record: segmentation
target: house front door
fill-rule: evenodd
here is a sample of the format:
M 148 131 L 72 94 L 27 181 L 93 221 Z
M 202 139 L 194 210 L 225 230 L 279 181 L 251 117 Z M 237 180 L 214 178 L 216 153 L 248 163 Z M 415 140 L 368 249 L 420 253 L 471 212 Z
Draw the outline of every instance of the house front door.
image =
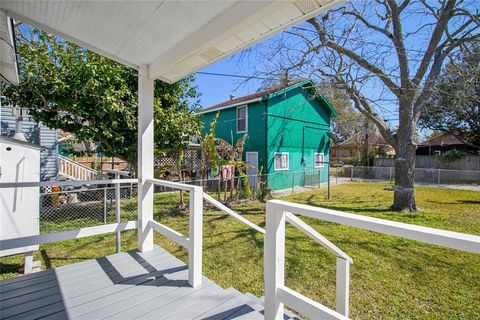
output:
M 248 177 L 249 183 L 253 188 L 254 185 L 256 180 L 256 176 L 258 173 L 258 152 L 246 152 L 246 164 L 251 168 L 247 169 L 246 173 Z

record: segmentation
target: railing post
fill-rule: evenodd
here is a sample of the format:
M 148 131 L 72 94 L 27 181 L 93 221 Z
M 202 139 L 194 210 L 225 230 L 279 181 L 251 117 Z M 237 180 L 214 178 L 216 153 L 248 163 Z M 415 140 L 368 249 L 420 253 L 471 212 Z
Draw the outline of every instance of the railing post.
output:
M 116 223 L 120 223 L 120 198 L 121 200 L 120 193 L 120 183 L 116 183 L 115 186 L 115 203 L 116 219 Z M 118 254 L 121 250 L 121 232 L 117 230 L 116 235 L 116 251 Z M 116 173 L 115 178 L 116 179 L 120 179 L 120 175 Z
M 140 65 L 138 73 L 138 166 L 137 170 L 138 178 L 138 249 L 143 252 L 153 250 L 153 231 L 149 226 L 149 221 L 153 219 L 153 200 L 154 186 L 146 180 L 153 178 L 154 144 L 153 98 L 154 87 L 153 80 L 148 78 L 148 70 L 146 65 Z
M 278 293 L 278 289 L 284 286 L 285 247 L 285 212 L 276 207 L 271 202 L 267 202 L 266 209 L 266 231 L 264 249 L 264 268 L 265 316 L 265 320 L 283 319 L 284 305 L 280 301 Z
M 107 200 L 107 188 L 105 185 L 104 190 L 104 194 L 103 198 L 104 202 L 103 206 L 104 224 L 108 223 L 107 222 L 107 204 L 106 206 Z
M 336 311 L 339 313 L 344 315 L 348 318 L 349 306 L 349 293 L 350 261 L 337 256 L 336 277 Z
M 190 208 L 189 221 L 189 244 L 190 242 L 189 253 L 188 268 L 189 278 L 188 282 L 193 287 L 201 286 L 202 280 L 202 235 L 203 213 L 203 188 L 195 186 L 189 194 L 189 204 Z

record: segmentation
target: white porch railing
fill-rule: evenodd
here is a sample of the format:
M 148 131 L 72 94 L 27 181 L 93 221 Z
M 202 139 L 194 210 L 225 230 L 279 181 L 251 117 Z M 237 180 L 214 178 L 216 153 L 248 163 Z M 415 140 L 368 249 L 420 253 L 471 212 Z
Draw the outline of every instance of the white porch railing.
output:
M 97 178 L 98 172 L 82 164 L 63 156 L 58 156 L 58 164 L 59 174 L 63 175 L 73 180 L 93 180 Z
M 16 238 L 0 240 L 0 247 L 5 250 L 22 247 L 49 243 L 98 235 L 114 232 L 119 233 L 126 230 L 135 229 L 137 226 L 137 221 L 120 222 L 120 206 L 116 206 L 116 222 L 114 223 L 65 231 L 48 233 Z M 4 182 L 0 183 L 0 190 L 8 188 L 29 188 L 36 187 L 59 186 L 83 186 L 88 185 L 90 186 L 112 184 L 116 186 L 126 183 L 137 183 L 138 179 L 113 179 L 111 180 L 74 181 L 57 181 L 35 182 Z M 115 197 L 119 199 L 119 190 L 117 187 Z
M 148 224 L 149 228 L 167 237 L 187 249 L 189 253 L 188 264 L 189 279 L 188 282 L 193 288 L 202 284 L 202 245 L 203 239 L 202 235 L 203 213 L 203 188 L 196 186 L 156 179 L 146 179 L 146 182 L 154 185 L 158 185 L 175 189 L 187 191 L 189 192 L 189 206 L 190 210 L 189 215 L 189 236 L 187 237 L 168 227 L 154 220 L 150 220 Z
M 245 224 L 251 228 L 263 234 L 265 234 L 265 229 L 262 228 L 235 212 L 234 211 L 223 204 L 206 193 L 203 193 L 203 199 L 217 208 L 236 219 L 237 220 Z
M 312 319 L 348 319 L 348 299 L 349 265 L 351 261 L 341 251 L 298 218 L 292 214 L 302 215 L 327 221 L 346 225 L 385 234 L 442 246 L 472 253 L 480 254 L 480 236 L 471 235 L 408 224 L 358 215 L 322 208 L 276 200 L 267 202 L 266 215 L 266 231 L 264 253 L 265 302 L 265 319 L 283 319 L 283 303 Z M 290 222 L 311 237 L 337 255 L 337 312 L 285 286 L 284 279 L 285 253 L 285 221 Z

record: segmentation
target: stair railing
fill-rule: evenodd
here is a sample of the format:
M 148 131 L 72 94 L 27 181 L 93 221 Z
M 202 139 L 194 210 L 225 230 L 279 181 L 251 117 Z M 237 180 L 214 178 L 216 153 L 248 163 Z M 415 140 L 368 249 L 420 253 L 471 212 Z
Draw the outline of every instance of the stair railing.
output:
M 264 255 L 265 303 L 265 319 L 269 320 L 278 319 L 283 319 L 284 304 L 312 319 L 348 319 L 349 273 L 349 267 L 351 260 L 346 254 L 293 214 L 300 215 L 389 235 L 423 242 L 468 252 L 480 254 L 480 236 L 466 234 L 414 225 L 327 209 L 278 200 L 267 201 L 266 212 L 266 229 Z M 287 221 L 294 225 L 323 246 L 337 255 L 337 292 L 336 311 L 329 308 L 285 286 L 284 279 L 285 255 L 285 225 Z
M 59 169 L 59 173 L 73 180 L 93 180 L 97 178 L 98 172 L 82 164 L 63 156 L 59 156 L 59 164 L 58 162 Z

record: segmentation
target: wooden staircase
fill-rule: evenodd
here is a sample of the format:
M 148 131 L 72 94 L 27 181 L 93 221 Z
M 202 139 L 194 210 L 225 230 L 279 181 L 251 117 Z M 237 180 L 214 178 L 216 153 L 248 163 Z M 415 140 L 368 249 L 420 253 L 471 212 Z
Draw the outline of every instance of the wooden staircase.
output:
M 58 167 L 59 177 L 70 180 L 93 180 L 97 179 L 97 178 L 100 173 L 80 163 L 63 156 L 59 156 Z

